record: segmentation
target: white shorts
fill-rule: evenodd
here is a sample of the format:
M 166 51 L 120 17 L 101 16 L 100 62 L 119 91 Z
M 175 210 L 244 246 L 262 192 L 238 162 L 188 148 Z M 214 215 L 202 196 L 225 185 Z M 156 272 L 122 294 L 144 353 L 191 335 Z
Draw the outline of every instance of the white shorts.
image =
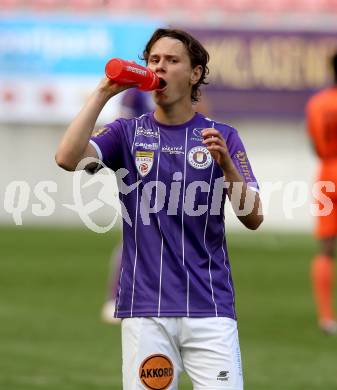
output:
M 233 390 L 243 390 L 243 382 L 240 351 L 236 321 L 224 317 L 190 318 L 183 317 L 177 318 L 136 317 L 122 320 L 123 381 L 123 390 L 177 390 L 179 378 L 182 371 L 186 371 L 192 382 L 194 390 L 216 390 L 220 389 Z

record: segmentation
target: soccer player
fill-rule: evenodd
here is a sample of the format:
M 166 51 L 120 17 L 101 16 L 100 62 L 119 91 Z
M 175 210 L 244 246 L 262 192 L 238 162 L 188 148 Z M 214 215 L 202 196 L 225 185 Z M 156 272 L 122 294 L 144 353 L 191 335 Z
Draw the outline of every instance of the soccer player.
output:
M 331 181 L 337 187 L 337 51 L 332 58 L 332 65 L 334 76 L 334 85 L 319 92 L 310 98 L 307 105 L 307 129 L 317 155 L 320 161 L 319 171 L 317 181 Z M 333 205 L 332 211 L 329 215 L 317 217 L 317 221 L 315 234 L 320 243 L 320 248 L 318 253 L 312 261 L 311 271 L 313 291 L 317 308 L 318 322 L 321 329 L 328 333 L 337 333 L 337 324 L 333 308 L 333 295 L 334 273 L 333 261 L 336 243 L 337 229 L 337 193 L 324 191 L 324 195 L 330 198 Z
M 127 174 L 120 183 L 121 199 L 131 220 L 123 220 L 123 255 L 115 316 L 122 319 L 123 390 L 145 389 L 177 389 L 180 372 L 184 369 L 191 379 L 195 390 L 227 389 L 243 390 L 243 382 L 232 276 L 225 236 L 224 215 L 224 202 L 228 196 L 240 220 L 248 229 L 257 229 L 263 220 L 257 183 L 238 132 L 232 127 L 212 120 L 193 110 L 193 103 L 198 100 L 200 85 L 205 84 L 209 55 L 202 45 L 188 33 L 174 29 L 157 29 L 145 47 L 143 54 L 147 66 L 164 81 L 165 86 L 152 92 L 156 111 L 129 120 L 121 119 L 107 125 L 99 136 L 90 138 L 97 117 L 108 100 L 126 88 L 104 78 L 67 130 L 56 153 L 56 162 L 65 169 L 73 171 L 84 157 L 93 157 L 114 170 L 127 169 Z M 95 170 L 99 167 L 93 163 L 87 169 Z M 138 183 L 135 189 L 130 190 L 133 183 Z

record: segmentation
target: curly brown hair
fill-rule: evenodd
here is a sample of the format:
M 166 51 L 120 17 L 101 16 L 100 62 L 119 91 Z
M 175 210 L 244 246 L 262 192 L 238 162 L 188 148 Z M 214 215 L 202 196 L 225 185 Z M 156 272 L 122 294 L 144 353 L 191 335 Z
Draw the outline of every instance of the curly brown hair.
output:
M 193 68 L 201 64 L 202 68 L 202 72 L 201 76 L 199 80 L 196 84 L 192 86 L 191 97 L 192 103 L 198 102 L 201 94 L 200 89 L 201 84 L 208 84 L 205 80 L 207 75 L 209 74 L 209 69 L 207 65 L 209 61 L 209 54 L 199 41 L 192 36 L 188 33 L 182 30 L 176 29 L 169 29 L 159 28 L 154 32 L 152 36 L 147 43 L 143 52 L 143 61 L 144 59 L 147 65 L 150 52 L 154 44 L 160 39 L 164 37 L 167 37 L 179 40 L 183 43 L 188 53 L 191 63 L 192 68 Z

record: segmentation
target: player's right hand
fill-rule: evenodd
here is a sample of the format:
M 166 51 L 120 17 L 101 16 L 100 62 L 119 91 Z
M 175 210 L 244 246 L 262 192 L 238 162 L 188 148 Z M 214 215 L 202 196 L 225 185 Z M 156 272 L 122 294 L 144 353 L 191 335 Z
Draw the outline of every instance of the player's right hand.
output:
M 111 80 L 107 77 L 105 75 L 98 85 L 96 90 L 100 93 L 102 93 L 108 97 L 110 98 L 127 89 L 138 86 L 136 84 L 134 85 L 122 85 L 115 82 Z

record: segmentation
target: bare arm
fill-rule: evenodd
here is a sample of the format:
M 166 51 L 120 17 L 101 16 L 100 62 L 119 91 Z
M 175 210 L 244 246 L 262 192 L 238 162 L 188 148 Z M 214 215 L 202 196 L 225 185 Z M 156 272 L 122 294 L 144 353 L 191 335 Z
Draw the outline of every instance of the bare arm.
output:
M 252 209 L 245 215 L 237 215 L 238 219 L 249 229 L 256 230 L 263 221 L 263 217 L 260 197 L 258 193 L 247 186 L 243 179 L 237 170 L 229 154 L 226 143 L 219 131 L 213 128 L 203 129 L 202 134 L 204 138 L 203 142 L 207 147 L 215 161 L 219 164 L 223 171 L 225 181 L 229 183 L 228 194 L 230 200 L 234 207 L 234 211 L 243 210 L 246 202 L 252 203 Z M 238 193 L 236 188 L 240 190 Z
M 91 136 L 98 117 L 108 100 L 112 97 L 130 87 L 117 84 L 105 77 L 101 81 L 89 98 L 79 113 L 70 124 L 65 133 L 58 147 L 55 157 L 57 164 L 64 169 L 70 171 L 74 171 L 79 162 L 84 158 L 89 157 L 98 158 L 97 153 L 94 147 L 89 142 Z

